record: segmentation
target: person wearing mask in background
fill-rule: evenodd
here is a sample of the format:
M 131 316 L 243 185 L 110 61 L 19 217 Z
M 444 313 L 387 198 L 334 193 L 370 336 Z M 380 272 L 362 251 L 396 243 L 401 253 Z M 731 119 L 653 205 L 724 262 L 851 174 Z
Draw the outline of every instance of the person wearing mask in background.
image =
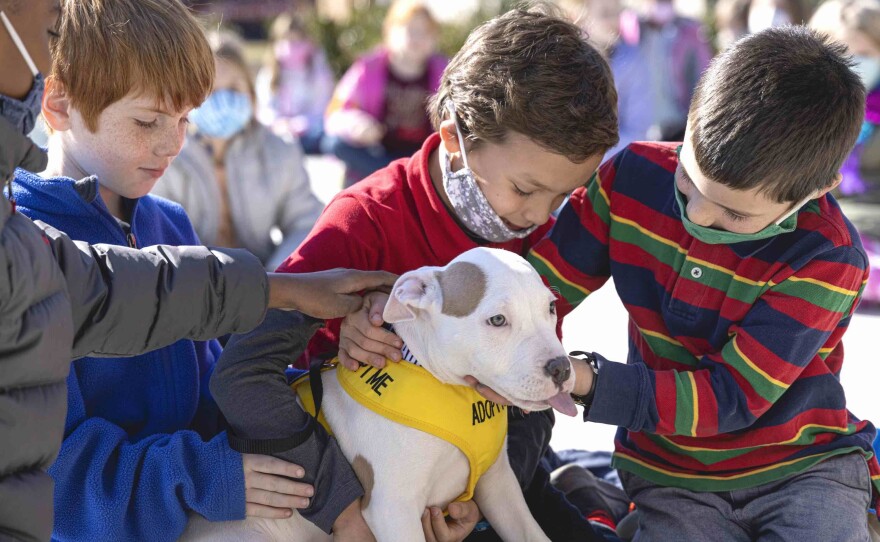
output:
M 49 540 L 53 524 L 53 481 L 45 471 L 54 461 L 62 441 L 67 399 L 66 379 L 73 359 L 93 354 L 136 355 L 183 339 L 204 340 L 231 332 L 244 332 L 258 325 L 268 308 L 288 308 L 326 317 L 345 315 L 361 306 L 361 298 L 346 294 L 393 283 L 394 275 L 334 270 L 328 274 L 286 275 L 266 274 L 258 260 L 243 250 L 212 250 L 202 247 L 153 247 L 141 250 L 71 241 L 64 233 L 17 213 L 13 202 L 0 197 L 0 265 L 5 269 L 0 285 L 0 429 L 0 539 Z M 46 155 L 25 137 L 32 129 L 41 108 L 44 77 L 51 67 L 50 39 L 57 37 L 62 6 L 59 0 L 0 0 L 0 147 L 0 177 L 9 195 L 14 170 L 18 167 L 40 172 L 47 164 Z
M 620 20 L 620 37 L 609 58 L 619 97 L 620 142 L 605 155 L 609 158 L 632 142 L 646 140 L 679 141 L 683 136 L 689 106 L 697 81 L 712 57 L 712 52 L 700 22 L 677 15 L 671 0 L 646 0 L 643 15 L 627 9 L 622 12 Z
M 864 306 L 876 308 L 880 305 L 880 129 L 880 33 L 880 3 L 876 0 L 830 0 L 820 5 L 810 22 L 810 26 L 845 44 L 853 57 L 855 71 L 859 74 L 867 92 L 865 117 L 856 146 L 841 169 L 843 178 L 836 195 L 847 216 L 859 231 L 862 243 L 868 255 L 872 271 L 862 297 Z
M 256 79 L 257 117 L 260 122 L 270 127 L 280 137 L 296 137 L 306 154 L 320 154 L 320 147 L 324 132 L 324 114 L 335 86 L 335 79 L 323 50 L 310 39 L 302 21 L 293 14 L 280 15 L 273 23 L 270 32 L 272 43 L 268 52 L 266 64 L 259 72 Z
M 427 100 L 437 89 L 448 59 L 437 53 L 439 25 L 421 0 L 397 0 L 390 8 L 384 22 L 383 33 L 384 43 L 379 49 L 357 60 L 338 83 L 326 113 L 324 151 L 341 159 L 346 165 L 345 185 L 349 186 L 399 158 L 408 157 L 421 148 L 422 143 L 433 131 L 426 110 Z
M 278 136 L 254 119 L 254 89 L 239 37 L 229 32 L 214 32 L 209 37 L 216 70 L 213 92 L 201 106 L 189 114 L 192 130 L 180 153 L 151 192 L 183 205 L 201 241 L 207 245 L 246 248 L 262 260 L 267 269 L 273 270 L 303 241 L 324 207 L 311 190 L 302 149 L 293 141 Z

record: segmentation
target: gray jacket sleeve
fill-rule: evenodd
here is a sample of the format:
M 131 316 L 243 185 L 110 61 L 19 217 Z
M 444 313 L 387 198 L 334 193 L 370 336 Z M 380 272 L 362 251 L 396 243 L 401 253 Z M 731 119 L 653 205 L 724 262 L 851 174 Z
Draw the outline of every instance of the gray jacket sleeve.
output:
M 310 417 L 297 403 L 296 396 L 287 381 L 285 370 L 304 351 L 309 340 L 322 323 L 297 312 L 270 310 L 262 324 L 249 334 L 231 337 L 215 368 L 210 385 L 212 394 L 230 426 L 230 431 L 238 438 L 261 441 L 292 437 L 307 427 Z M 327 434 L 321 425 L 316 423 L 314 431 L 308 439 L 298 446 L 272 455 L 303 467 L 305 474 L 304 481 L 315 486 L 315 493 L 308 508 L 300 510 L 301 515 L 328 533 L 339 514 L 364 492 L 361 485 L 335 439 Z
M 268 278 L 259 260 L 244 250 L 157 246 L 137 250 L 107 245 L 92 245 L 73 241 L 57 230 L 37 221 L 44 231 L 68 286 L 75 330 L 72 358 L 94 355 L 117 356 L 135 355 L 173 343 L 181 339 L 205 340 L 226 334 L 252 330 L 263 319 L 268 303 Z

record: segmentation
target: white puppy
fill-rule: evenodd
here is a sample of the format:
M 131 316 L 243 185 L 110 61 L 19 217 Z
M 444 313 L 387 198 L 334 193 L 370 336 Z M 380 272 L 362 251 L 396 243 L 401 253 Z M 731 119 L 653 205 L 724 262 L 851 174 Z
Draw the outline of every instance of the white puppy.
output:
M 366 490 L 362 514 L 379 542 L 416 542 L 425 540 L 419 516 L 428 505 L 444 507 L 457 498 L 473 497 L 485 517 L 504 541 L 548 541 L 529 511 L 508 460 L 506 448 L 506 410 L 466 390 L 465 376 L 471 375 L 524 409 L 535 411 L 552 407 L 573 416 L 577 411 L 569 395 L 574 383 L 568 358 L 557 336 L 554 296 L 527 261 L 509 251 L 479 248 L 464 253 L 444 267 L 423 267 L 400 276 L 383 315 L 393 326 L 421 367 L 464 398 L 464 407 L 457 410 L 446 396 L 437 402 L 423 396 L 404 404 L 404 413 L 393 420 L 366 407 L 349 392 L 356 387 L 377 401 L 393 398 L 404 379 L 395 363 L 385 372 L 368 367 L 354 373 L 323 372 L 323 412 L 341 447 Z M 238 522 L 211 523 L 199 517 L 192 518 L 182 540 L 258 540 L 321 541 L 333 539 L 297 514 L 286 520 L 251 518 Z M 502 432 L 497 445 L 488 444 L 477 450 L 471 444 L 483 436 L 441 437 L 401 423 L 400 419 L 431 409 L 440 406 L 441 417 L 453 419 L 452 425 L 470 431 L 493 425 Z M 482 476 L 477 480 L 472 470 L 476 457 L 483 457 Z M 433 433 L 445 434 L 446 428 Z

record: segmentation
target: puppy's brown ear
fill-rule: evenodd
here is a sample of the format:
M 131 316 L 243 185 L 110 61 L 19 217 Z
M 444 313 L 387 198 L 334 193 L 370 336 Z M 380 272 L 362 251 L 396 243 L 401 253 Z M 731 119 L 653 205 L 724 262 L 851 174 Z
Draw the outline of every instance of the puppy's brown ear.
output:
M 399 278 L 392 289 L 391 295 L 385 307 L 382 318 L 389 323 L 403 322 L 415 319 L 419 311 L 427 309 L 433 305 L 439 306 L 442 301 L 436 275 L 437 267 L 424 267 L 417 270 L 406 273 Z
M 440 287 L 442 302 L 442 312 L 447 315 L 460 318 L 468 316 L 474 312 L 484 298 L 487 287 L 487 279 L 485 274 L 479 266 L 470 262 L 459 261 L 449 265 L 436 275 Z

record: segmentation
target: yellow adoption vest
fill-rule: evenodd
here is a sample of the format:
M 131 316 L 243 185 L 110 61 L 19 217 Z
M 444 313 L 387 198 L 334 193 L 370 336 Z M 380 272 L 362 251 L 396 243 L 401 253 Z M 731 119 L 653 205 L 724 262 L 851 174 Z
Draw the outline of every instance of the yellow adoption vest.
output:
M 343 368 L 335 370 L 339 383 L 348 394 L 363 406 L 393 421 L 434 435 L 456 446 L 468 458 L 470 469 L 467 488 L 456 500 L 463 501 L 472 499 L 477 480 L 492 466 L 501 450 L 506 436 L 508 423 L 506 407 L 489 401 L 469 387 L 442 383 L 422 367 L 405 361 L 395 362 L 388 361 L 382 370 L 366 365 L 353 372 Z M 314 415 L 315 407 L 307 374 L 291 383 L 308 412 Z M 322 412 L 317 420 L 330 432 Z

